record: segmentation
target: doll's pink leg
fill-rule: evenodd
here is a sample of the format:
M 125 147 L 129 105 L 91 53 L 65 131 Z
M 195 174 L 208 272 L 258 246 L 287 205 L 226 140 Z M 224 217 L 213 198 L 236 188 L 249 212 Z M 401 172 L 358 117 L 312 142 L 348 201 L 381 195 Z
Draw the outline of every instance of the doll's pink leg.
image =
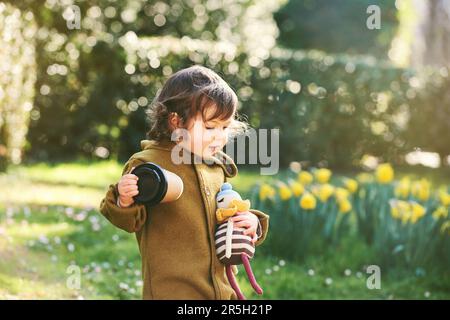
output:
M 248 257 L 245 253 L 241 253 L 241 258 L 243 262 L 244 267 L 248 276 L 250 282 L 256 293 L 261 295 L 263 292 L 262 288 L 260 287 L 256 281 L 255 277 L 252 271 Z
M 226 271 L 227 277 L 229 282 L 236 294 L 239 300 L 246 300 L 245 296 L 243 295 L 235 278 L 232 270 L 232 266 L 231 265 L 227 265 L 226 267 Z

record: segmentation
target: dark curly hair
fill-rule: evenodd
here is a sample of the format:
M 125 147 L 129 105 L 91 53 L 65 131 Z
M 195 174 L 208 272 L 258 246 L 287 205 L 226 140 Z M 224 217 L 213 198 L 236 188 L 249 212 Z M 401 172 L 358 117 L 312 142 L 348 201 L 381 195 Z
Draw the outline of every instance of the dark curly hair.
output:
M 246 130 L 247 126 L 244 121 L 239 121 L 237 112 L 238 100 L 236 94 L 228 84 L 216 73 L 210 69 L 199 65 L 195 65 L 190 67 L 180 70 L 170 76 L 152 102 L 147 111 L 148 120 L 150 128 L 146 135 L 150 139 L 158 141 L 171 138 L 171 130 L 169 126 L 169 114 L 176 112 L 184 125 L 191 119 L 201 112 L 204 121 L 208 121 L 214 119 L 218 119 L 222 120 L 227 119 L 234 115 L 234 120 L 230 126 L 231 136 Z M 208 119 L 205 118 L 207 108 L 216 105 L 214 114 Z

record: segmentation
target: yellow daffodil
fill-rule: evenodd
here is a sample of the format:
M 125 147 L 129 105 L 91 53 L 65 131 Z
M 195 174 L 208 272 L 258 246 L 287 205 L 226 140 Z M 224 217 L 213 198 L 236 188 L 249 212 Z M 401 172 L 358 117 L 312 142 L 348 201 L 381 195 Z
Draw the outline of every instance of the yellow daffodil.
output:
M 411 188 L 411 192 L 413 196 L 423 201 L 427 201 L 430 196 L 431 190 L 431 185 L 429 181 L 425 179 L 421 179 L 420 181 L 416 181 L 412 184 Z
M 412 214 L 411 210 L 407 210 L 409 211 L 404 211 L 401 213 L 401 217 L 400 218 L 403 224 L 406 224 L 409 220 L 411 218 Z
M 401 214 L 400 213 L 400 212 L 398 204 L 399 200 L 395 199 L 391 199 L 390 198 L 389 203 L 391 210 L 391 216 L 395 219 L 399 219 Z
M 441 190 L 439 193 L 439 198 L 442 205 L 448 207 L 446 206 L 450 206 L 450 194 L 448 194 L 445 190 Z
M 300 196 L 304 191 L 304 186 L 300 183 L 295 181 L 291 181 L 290 184 L 291 189 L 293 193 L 296 197 Z
M 322 185 L 321 185 L 318 191 L 318 195 L 319 199 L 323 202 L 326 202 L 329 198 L 334 192 L 334 187 L 330 184 L 324 184 Z
M 401 217 L 399 209 L 397 206 L 391 206 L 391 216 L 395 219 L 399 219 Z
M 401 210 L 404 211 L 410 210 L 410 203 L 408 201 L 404 201 L 400 200 L 399 202 L 398 200 L 398 205 Z
M 412 215 L 411 210 L 412 209 L 410 203 L 406 201 L 395 199 L 390 199 L 389 202 L 391 209 L 391 215 L 394 219 L 398 219 L 402 220 L 403 223 L 406 223 Z
M 352 208 L 352 206 L 349 200 L 348 199 L 344 199 L 338 202 L 339 206 L 339 212 L 344 213 L 348 213 Z
M 358 187 L 358 182 L 356 180 L 352 179 L 345 179 L 344 182 L 345 187 L 352 193 L 355 193 L 357 191 Z
M 395 195 L 398 197 L 402 198 L 406 198 L 409 196 L 410 188 L 410 179 L 406 177 L 404 178 L 402 178 L 400 182 L 398 184 L 395 189 Z
M 323 184 L 328 182 L 332 174 L 331 170 L 324 168 L 322 168 L 315 171 L 315 175 L 318 182 Z
M 316 208 L 316 201 L 315 197 L 311 194 L 310 193 L 306 193 L 301 197 L 300 201 L 300 205 L 302 209 L 308 210 L 312 210 Z
M 377 181 L 384 184 L 389 183 L 393 180 L 394 176 L 394 171 L 392 167 L 389 163 L 383 163 L 385 164 L 380 164 L 377 168 L 375 173 Z
M 263 184 L 260 189 L 259 194 L 260 200 L 264 200 L 268 198 L 272 198 L 275 196 L 275 192 L 276 193 L 274 188 L 267 184 Z
M 298 175 L 298 181 L 303 185 L 307 185 L 313 182 L 313 176 L 310 172 L 306 171 L 300 171 Z
M 292 196 L 292 192 L 290 188 L 286 185 L 285 184 L 281 184 L 279 188 L 279 195 L 281 199 L 281 200 L 285 201 L 291 198 Z
M 448 210 L 447 208 L 443 206 L 439 206 L 432 214 L 433 218 L 437 220 L 443 218 L 447 218 L 448 216 Z
M 415 223 L 426 214 L 426 209 L 421 205 L 415 202 L 413 202 L 411 206 L 412 207 L 411 218 L 410 216 L 411 221 L 413 224 Z
M 335 192 L 336 199 L 339 201 L 345 200 L 347 199 L 349 195 L 349 191 L 346 189 L 338 187 Z
M 449 220 L 445 222 L 444 222 L 441 227 L 440 231 L 442 232 L 440 233 L 445 233 L 445 232 L 447 229 L 450 236 L 450 220 Z

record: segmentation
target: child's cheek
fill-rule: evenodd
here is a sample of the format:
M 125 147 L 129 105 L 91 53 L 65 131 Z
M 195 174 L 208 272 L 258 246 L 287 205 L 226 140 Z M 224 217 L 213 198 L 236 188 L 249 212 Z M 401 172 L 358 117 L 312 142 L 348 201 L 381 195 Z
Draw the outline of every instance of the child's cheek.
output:
M 215 131 L 213 130 L 204 130 L 203 138 L 204 146 L 205 147 L 213 141 L 214 136 L 213 132 Z
M 204 147 L 203 143 L 204 135 L 205 134 L 201 127 L 197 124 L 197 125 L 191 133 L 191 143 L 192 149 L 190 150 L 194 150 L 194 152 L 198 154 L 202 151 Z

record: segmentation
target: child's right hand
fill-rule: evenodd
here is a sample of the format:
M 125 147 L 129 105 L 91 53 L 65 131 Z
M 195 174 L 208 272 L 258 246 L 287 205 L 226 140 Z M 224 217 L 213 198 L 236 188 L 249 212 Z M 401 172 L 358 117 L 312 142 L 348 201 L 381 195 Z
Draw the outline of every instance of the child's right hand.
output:
M 119 203 L 121 207 L 127 207 L 131 206 L 134 202 L 133 197 L 139 193 L 137 184 L 138 178 L 135 174 L 124 174 L 121 178 L 118 184 L 119 199 Z M 133 171 L 134 167 L 130 170 Z

